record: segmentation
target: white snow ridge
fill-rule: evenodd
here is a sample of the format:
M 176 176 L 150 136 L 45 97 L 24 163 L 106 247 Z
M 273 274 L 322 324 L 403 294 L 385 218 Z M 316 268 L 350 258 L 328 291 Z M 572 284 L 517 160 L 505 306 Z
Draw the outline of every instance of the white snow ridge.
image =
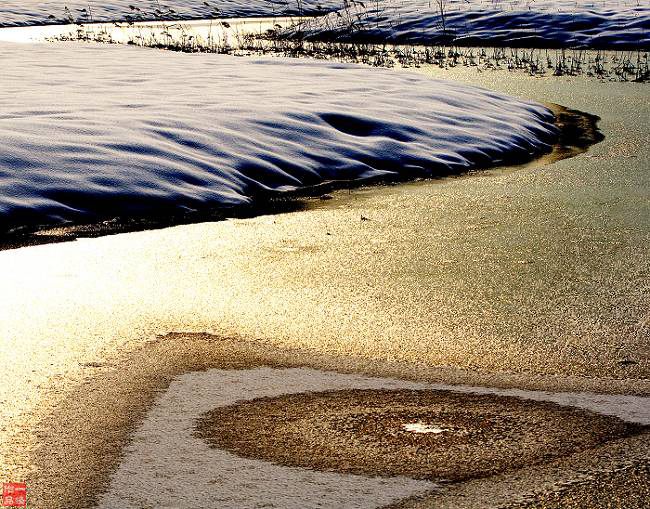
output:
M 296 28 L 286 31 L 285 36 L 298 36 L 311 40 L 325 40 L 428 45 L 451 43 L 466 46 L 479 46 L 483 45 L 548 48 L 584 48 L 642 50 L 650 50 L 650 3 L 637 0 L 436 0 L 383 0 L 379 2 L 352 2 L 351 6 L 338 12 L 315 18 L 310 18 Z
M 54 23 L 69 22 L 70 18 L 80 22 L 101 21 L 169 19 L 189 19 L 212 18 L 216 16 L 226 17 L 273 16 L 306 14 L 310 15 L 321 14 L 341 8 L 342 0 L 254 0 L 1 0 L 0 5 L 0 26 L 39 25 L 45 23 Z
M 181 54 L 130 47 L 90 45 L 24 45 L 1 43 L 0 91 L 0 232 L 73 222 L 90 222 L 116 217 L 146 217 L 213 208 L 251 205 L 262 196 L 332 181 L 365 179 L 388 176 L 403 178 L 455 173 L 508 160 L 518 160 L 547 150 L 557 135 L 552 113 L 542 106 L 470 86 L 420 77 L 407 73 L 341 64 L 277 59 L 254 60 L 214 54 Z

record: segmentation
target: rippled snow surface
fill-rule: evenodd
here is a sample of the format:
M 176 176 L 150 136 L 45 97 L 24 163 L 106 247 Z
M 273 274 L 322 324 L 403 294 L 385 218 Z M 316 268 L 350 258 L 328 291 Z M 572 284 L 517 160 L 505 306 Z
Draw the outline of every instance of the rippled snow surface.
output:
M 372 2 L 356 3 L 351 9 L 332 14 L 308 22 L 302 29 L 309 38 L 319 38 L 354 41 L 432 44 L 449 41 L 467 45 L 501 45 L 535 47 L 570 47 L 612 49 L 650 49 L 650 0 L 516 0 L 510 1 L 488 0 L 443 0 L 445 13 L 444 22 L 437 0 L 386 0 L 378 3 Z
M 0 4 L 0 26 L 60 23 L 64 20 L 95 21 L 210 18 L 219 17 L 264 17 L 300 14 L 315 15 L 341 10 L 309 23 L 306 29 L 309 36 L 361 41 L 430 44 L 453 40 L 459 44 L 504 45 L 537 47 L 581 47 L 617 49 L 650 49 L 650 0 L 442 0 L 444 7 L 444 28 L 438 0 L 368 0 L 364 2 L 351 0 L 345 9 L 343 0 L 205 0 L 60 0 L 3 0 Z
M 456 172 L 545 151 L 556 135 L 552 114 L 542 106 L 462 84 L 428 79 L 407 73 L 341 64 L 283 59 L 254 60 L 214 54 L 183 54 L 123 46 L 79 44 L 27 45 L 0 43 L 0 91 L 0 232 L 23 226 L 93 221 L 113 217 L 145 216 L 250 204 L 261 196 L 335 180 L 365 179 L 390 174 L 408 177 Z
M 110 21 L 123 20 L 130 16 L 133 20 L 169 19 L 190 19 L 214 17 L 254 17 L 305 14 L 319 14 L 341 8 L 343 0 L 299 0 L 259 0 L 160 0 L 159 4 L 156 0 L 0 0 L 0 26 L 28 25 L 60 22 L 72 15 L 73 20 L 88 22 L 91 14 L 94 21 Z M 64 10 L 67 6 L 69 14 Z

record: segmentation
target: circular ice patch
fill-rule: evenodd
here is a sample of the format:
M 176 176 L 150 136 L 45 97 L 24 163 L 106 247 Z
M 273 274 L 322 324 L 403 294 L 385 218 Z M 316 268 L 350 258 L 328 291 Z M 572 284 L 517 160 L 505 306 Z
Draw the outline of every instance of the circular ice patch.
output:
M 252 400 L 217 408 L 207 413 L 198 421 L 197 434 L 211 445 L 248 458 L 262 459 L 283 465 L 367 475 L 405 476 L 436 481 L 441 479 L 460 480 L 484 476 L 543 462 L 574 453 L 637 430 L 636 426 L 614 418 L 554 404 L 501 396 L 468 394 L 429 390 L 352 390 L 304 393 Z

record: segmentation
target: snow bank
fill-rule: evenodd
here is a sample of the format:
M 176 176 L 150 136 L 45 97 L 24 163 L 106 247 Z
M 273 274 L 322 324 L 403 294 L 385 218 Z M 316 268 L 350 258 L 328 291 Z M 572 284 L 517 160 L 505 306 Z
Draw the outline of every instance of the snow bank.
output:
M 441 15 L 440 0 L 386 0 L 379 2 L 352 2 L 350 8 L 305 22 L 300 31 L 292 30 L 289 35 L 297 35 L 301 30 L 308 40 L 321 39 L 345 41 L 432 44 L 451 42 L 466 45 L 490 45 L 528 47 L 556 47 L 615 49 L 650 49 L 650 3 L 646 0 L 516 0 L 507 2 L 496 0 L 442 0 L 444 16 Z
M 330 14 L 309 22 L 304 29 L 309 39 L 321 38 L 354 41 L 430 44 L 453 40 L 460 44 L 503 45 L 538 47 L 580 47 L 622 49 L 650 49 L 650 3 L 646 0 L 368 0 L 206 0 L 58 0 L 2 0 L 0 7 L 0 26 L 31 25 L 76 20 L 90 22 L 90 13 L 94 21 L 213 18 L 218 17 L 266 17 L 303 14 L 308 15 Z M 440 1 L 445 12 L 443 29 L 443 18 L 440 14 Z
M 261 195 L 297 189 L 329 181 L 366 179 L 387 176 L 403 178 L 455 173 L 508 160 L 518 160 L 546 150 L 556 137 L 552 114 L 543 106 L 463 84 L 429 79 L 407 73 L 341 64 L 283 59 L 254 60 L 214 54 L 182 54 L 128 47 L 83 44 L 31 45 L 0 43 L 0 57 L 4 69 L 0 76 L 0 208 L 0 232 L 23 226 L 93 221 L 118 216 L 145 216 L 253 204 Z
M 69 12 L 73 19 L 88 22 L 88 14 L 90 10 L 94 21 L 109 21 L 124 20 L 128 17 L 142 20 L 161 19 L 194 19 L 198 18 L 266 16 L 308 14 L 320 14 L 342 8 L 343 0 L 162 0 L 158 2 L 154 0 L 1 0 L 0 5 L 0 26 L 28 25 L 59 22 L 69 17 L 64 8 L 69 7 Z M 130 7 L 135 6 L 139 11 Z
M 218 17 L 266 17 L 303 14 L 308 15 L 330 14 L 308 22 L 304 29 L 309 39 L 323 38 L 350 41 L 432 44 L 452 40 L 460 44 L 503 45 L 538 47 L 580 47 L 622 49 L 650 49 L 650 4 L 647 0 L 365 0 L 197 0 L 67 0 L 2 0 L 0 7 L 0 26 L 31 25 L 76 20 L 85 22 L 94 21 L 213 18 Z M 445 12 L 444 21 L 440 13 L 440 1 Z

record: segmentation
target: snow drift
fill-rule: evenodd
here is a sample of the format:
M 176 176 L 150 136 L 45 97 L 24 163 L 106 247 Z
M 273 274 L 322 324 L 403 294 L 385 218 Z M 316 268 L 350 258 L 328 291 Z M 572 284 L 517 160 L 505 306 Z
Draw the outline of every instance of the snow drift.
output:
M 456 173 L 505 161 L 526 159 L 547 149 L 557 136 L 553 115 L 545 107 L 467 85 L 424 78 L 413 74 L 341 64 L 281 59 L 254 60 L 214 54 L 180 54 L 122 46 L 76 45 L 25 45 L 1 43 L 0 56 L 4 71 L 0 76 L 0 218 L 0 231 L 70 222 L 90 222 L 115 217 L 143 217 L 214 208 L 252 205 L 262 196 L 340 180 L 359 180 L 386 177 L 405 178 Z
M 89 22 L 91 17 L 95 21 L 142 20 L 163 19 L 189 19 L 223 17 L 252 17 L 309 14 L 320 14 L 342 8 L 343 0 L 182 0 L 4 0 L 0 3 L 0 26 L 36 25 L 46 23 L 58 23 L 69 20 L 70 15 L 74 21 Z
M 502 45 L 536 47 L 565 47 L 619 49 L 650 49 L 650 3 L 645 0 L 353 0 L 74 0 L 2 0 L 0 7 L 0 26 L 35 25 L 48 23 L 105 21 L 166 19 L 170 20 L 227 17 L 263 17 L 305 15 L 319 15 L 318 19 L 310 20 L 298 31 L 291 31 L 292 35 L 303 35 L 312 40 L 319 39 L 384 43 L 434 44 L 448 41 L 468 45 Z
M 461 45 L 481 45 L 554 48 L 650 49 L 650 3 L 646 0 L 516 0 L 512 1 L 488 0 L 384 0 L 377 2 L 352 2 L 348 8 L 306 22 L 284 35 L 302 36 L 308 40 L 332 40 L 350 42 L 421 44 L 455 43 Z

